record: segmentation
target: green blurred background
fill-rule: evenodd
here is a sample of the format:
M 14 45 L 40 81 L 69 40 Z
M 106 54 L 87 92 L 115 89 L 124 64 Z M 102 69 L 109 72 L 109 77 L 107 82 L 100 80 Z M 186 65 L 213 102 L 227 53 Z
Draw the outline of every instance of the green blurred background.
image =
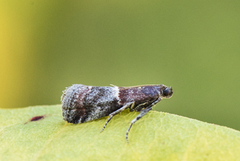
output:
M 204 0 L 200 1 L 188 0 L 181 1 L 177 0 L 132 0 L 110 1 L 100 0 L 76 1 L 62 0 L 54 1 L 44 0 L 38 1 L 34 0 L 18 1 L 0 1 L 0 108 L 13 108 L 38 105 L 60 104 L 60 97 L 65 87 L 76 83 L 88 85 L 105 86 L 112 84 L 120 86 L 127 86 L 147 84 L 163 84 L 173 87 L 174 94 L 170 100 L 164 100 L 155 106 L 155 110 L 167 112 L 185 116 L 208 122 L 227 126 L 240 130 L 239 118 L 240 108 L 239 96 L 240 62 L 240 1 L 236 0 L 224 1 L 215 0 L 211 1 Z

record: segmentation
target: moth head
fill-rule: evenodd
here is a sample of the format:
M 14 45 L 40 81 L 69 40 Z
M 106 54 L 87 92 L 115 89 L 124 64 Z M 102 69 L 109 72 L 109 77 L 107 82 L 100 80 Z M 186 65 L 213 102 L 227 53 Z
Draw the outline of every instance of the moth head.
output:
M 161 96 L 164 98 L 170 98 L 172 96 L 173 92 L 172 88 L 170 86 L 170 88 L 166 86 L 162 86 L 161 91 Z

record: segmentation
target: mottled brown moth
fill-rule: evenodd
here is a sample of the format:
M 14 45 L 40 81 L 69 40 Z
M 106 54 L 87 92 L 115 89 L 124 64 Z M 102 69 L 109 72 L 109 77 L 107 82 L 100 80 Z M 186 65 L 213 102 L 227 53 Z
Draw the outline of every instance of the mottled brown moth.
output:
M 128 144 L 128 134 L 133 124 L 151 110 L 154 105 L 159 102 L 163 98 L 169 98 L 172 96 L 173 92 L 171 87 L 169 88 L 163 84 L 159 85 L 147 85 L 128 87 L 120 87 L 114 86 L 110 87 L 104 86 L 88 86 L 80 84 L 75 84 L 65 89 L 61 98 L 62 104 L 62 111 L 63 119 L 70 123 L 78 124 L 101 118 L 110 115 L 104 126 L 102 132 L 106 126 L 113 116 L 128 108 L 129 108 L 131 112 L 134 111 L 141 112 L 138 116 L 132 120 L 130 125 L 126 133 L 126 139 Z

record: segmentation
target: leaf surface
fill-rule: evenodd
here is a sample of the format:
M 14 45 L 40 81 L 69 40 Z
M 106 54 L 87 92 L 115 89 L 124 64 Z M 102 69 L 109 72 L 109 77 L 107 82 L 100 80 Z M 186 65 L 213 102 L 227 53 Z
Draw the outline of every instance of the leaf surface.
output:
M 53 106 L 45 106 L 31 107 L 19 109 L 7 110 L 0 110 L 0 160 L 22 160 L 26 161 L 45 160 L 191 160 L 225 160 L 236 160 L 240 158 L 240 132 L 229 128 L 207 123 L 184 117 L 163 112 L 151 111 L 136 123 L 133 126 L 129 134 L 129 144 L 126 143 L 125 134 L 131 120 L 135 118 L 138 114 L 137 112 L 130 112 L 127 110 L 115 116 L 109 123 L 105 130 L 101 134 L 100 132 L 107 118 L 106 117 L 93 121 L 81 124 L 73 124 L 65 122 L 62 118 L 60 104 Z M 44 116 L 43 118 L 35 121 L 30 121 L 31 117 Z

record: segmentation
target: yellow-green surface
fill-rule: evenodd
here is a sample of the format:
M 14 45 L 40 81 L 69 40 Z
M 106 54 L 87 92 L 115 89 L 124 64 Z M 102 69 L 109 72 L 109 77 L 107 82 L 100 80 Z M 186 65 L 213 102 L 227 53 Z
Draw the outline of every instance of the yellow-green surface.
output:
M 105 118 L 86 123 L 76 125 L 67 123 L 62 120 L 60 104 L 55 106 L 41 106 L 10 110 L 0 110 L 0 160 L 22 160 L 26 161 L 45 160 L 187 160 L 191 161 L 202 160 L 207 160 L 211 161 L 218 160 L 236 160 L 240 158 L 240 132 L 229 128 L 206 123 L 192 119 L 167 113 L 152 111 L 134 125 L 129 135 L 129 144 L 126 144 L 125 133 L 130 121 L 138 114 L 135 112 L 130 113 L 126 110 L 120 114 L 115 116 L 104 131 L 101 134 L 100 131 L 106 120 Z M 47 115 L 44 119 L 38 121 L 25 123 L 31 118 L 40 115 Z

